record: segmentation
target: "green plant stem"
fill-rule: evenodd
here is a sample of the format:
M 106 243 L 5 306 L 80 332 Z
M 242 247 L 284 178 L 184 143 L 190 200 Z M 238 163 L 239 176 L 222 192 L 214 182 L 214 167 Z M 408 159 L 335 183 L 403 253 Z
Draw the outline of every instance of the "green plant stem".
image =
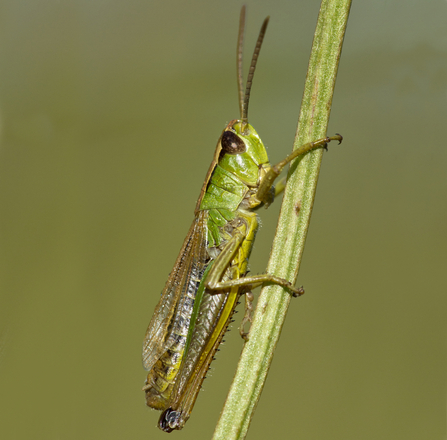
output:
M 263 287 L 249 335 L 249 340 L 244 347 L 235 376 L 213 438 L 215 440 L 244 439 L 265 381 L 286 314 L 291 295 L 278 286 Z M 310 58 L 298 126 L 294 144 L 294 149 L 305 143 L 326 136 L 337 70 L 351 2 L 350 0 L 322 0 Z M 291 165 L 287 187 L 285 193 L 267 272 L 289 280 L 295 284 L 298 273 L 310 219 L 323 152 L 321 148 L 296 159 Z

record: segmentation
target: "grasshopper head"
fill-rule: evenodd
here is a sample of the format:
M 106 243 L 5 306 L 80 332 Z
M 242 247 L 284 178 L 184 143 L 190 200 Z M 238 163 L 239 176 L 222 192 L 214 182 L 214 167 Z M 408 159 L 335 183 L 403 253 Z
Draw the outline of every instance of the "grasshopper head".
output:
M 233 120 L 227 126 L 223 132 L 219 141 L 220 151 L 218 161 L 219 165 L 236 176 L 249 187 L 257 186 L 259 182 L 260 170 L 263 168 L 269 168 L 269 161 L 265 147 L 257 132 L 250 124 L 244 123 L 240 120 Z

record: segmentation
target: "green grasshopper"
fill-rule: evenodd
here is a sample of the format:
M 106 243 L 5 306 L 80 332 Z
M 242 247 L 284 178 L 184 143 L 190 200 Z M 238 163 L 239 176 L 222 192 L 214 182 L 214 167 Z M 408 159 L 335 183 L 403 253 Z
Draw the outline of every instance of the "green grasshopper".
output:
M 243 38 L 245 23 L 245 7 L 241 12 L 237 50 L 239 99 L 241 118 L 230 121 L 219 138 L 212 162 L 208 171 L 195 208 L 194 219 L 162 294 L 146 333 L 142 353 L 144 368 L 149 371 L 144 388 L 147 405 L 152 408 L 162 410 L 158 426 L 165 432 L 182 429 L 189 417 L 208 369 L 221 342 L 241 295 L 246 293 L 246 312 L 240 328 L 241 336 L 248 338 L 243 329 L 246 323 L 251 321 L 252 297 L 251 290 L 266 283 L 277 284 L 290 291 L 293 296 L 300 296 L 304 291 L 300 288 L 296 288 L 288 281 L 267 273 L 253 276 L 246 276 L 248 261 L 258 227 L 257 214 L 253 211 L 261 205 L 268 206 L 283 188 L 275 190 L 273 184 L 285 166 L 296 157 L 316 148 L 325 146 L 332 140 L 342 141 L 342 136 L 328 137 L 303 145 L 275 166 L 270 166 L 266 150 L 259 136 L 247 120 L 250 91 L 257 60 L 269 17 L 263 23 L 252 58 L 244 96 L 243 91 L 242 67 Z

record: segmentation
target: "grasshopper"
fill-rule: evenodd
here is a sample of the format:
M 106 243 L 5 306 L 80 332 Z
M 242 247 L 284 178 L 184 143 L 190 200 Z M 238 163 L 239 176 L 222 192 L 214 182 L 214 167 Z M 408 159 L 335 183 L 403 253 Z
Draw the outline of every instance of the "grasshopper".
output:
M 318 147 L 326 147 L 328 142 L 342 139 L 341 134 L 305 144 L 274 166 L 270 165 L 266 150 L 258 134 L 248 122 L 248 104 L 255 67 L 267 26 L 269 17 L 263 22 L 251 62 L 244 95 L 243 88 L 242 67 L 243 38 L 245 23 L 245 6 L 241 12 L 237 50 L 239 104 L 241 117 L 230 121 L 221 134 L 194 211 L 194 219 L 155 310 L 144 339 L 142 356 L 144 368 L 149 371 L 144 388 L 147 406 L 162 411 L 158 426 L 165 432 L 182 429 L 189 417 L 208 369 L 221 342 L 241 295 L 246 294 L 246 312 L 240 328 L 241 335 L 247 339 L 243 329 L 245 324 L 251 321 L 252 298 L 251 290 L 266 283 L 277 284 L 288 290 L 294 296 L 299 296 L 304 292 L 302 288 L 296 288 L 289 281 L 267 273 L 258 275 L 247 276 L 248 261 L 258 227 L 258 218 L 255 210 L 262 205 L 268 206 L 283 188 L 275 190 L 273 184 L 285 166 L 295 158 Z

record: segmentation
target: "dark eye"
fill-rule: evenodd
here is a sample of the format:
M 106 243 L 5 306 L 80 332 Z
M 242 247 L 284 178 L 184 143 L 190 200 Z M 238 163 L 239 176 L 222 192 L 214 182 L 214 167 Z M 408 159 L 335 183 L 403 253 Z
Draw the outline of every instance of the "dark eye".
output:
M 245 144 L 241 138 L 237 135 L 231 131 L 225 131 L 222 136 L 221 140 L 222 152 L 228 154 L 239 154 L 245 152 L 246 148 Z

